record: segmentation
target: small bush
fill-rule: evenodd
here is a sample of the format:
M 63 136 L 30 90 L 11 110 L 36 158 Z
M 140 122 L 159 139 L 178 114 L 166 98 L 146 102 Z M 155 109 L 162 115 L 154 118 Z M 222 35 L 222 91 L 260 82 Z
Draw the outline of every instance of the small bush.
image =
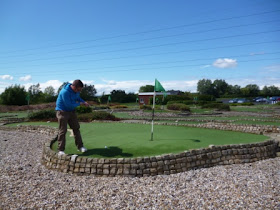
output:
M 229 105 L 231 106 L 252 106 L 255 104 L 251 102 L 246 102 L 244 103 L 233 103 Z
M 117 109 L 129 108 L 125 105 L 115 105 L 110 108 Z
M 244 102 L 246 103 L 241 103 L 241 106 L 253 106 L 255 104 L 251 102 Z
M 190 109 L 187 105 L 179 103 L 173 103 L 175 104 L 171 104 L 167 105 L 167 109 L 172 110 L 186 111 L 190 111 Z
M 91 113 L 92 112 L 92 108 L 90 107 L 82 106 L 80 106 L 76 108 L 76 112 L 80 114 L 85 113 Z
M 179 104 L 178 103 L 187 105 L 191 105 L 194 104 L 194 101 L 190 100 L 184 100 L 180 101 L 169 101 L 168 100 L 167 105 L 172 104 L 177 104 L 175 103 Z
M 42 111 L 33 112 L 28 114 L 28 119 L 33 120 L 39 120 L 48 119 L 52 119 L 56 118 L 56 114 L 55 110 L 40 110 Z
M 140 109 L 147 110 L 152 110 L 152 107 L 148 105 L 140 105 Z
M 99 110 L 110 109 L 110 107 L 105 105 L 101 105 L 99 106 L 95 106 L 94 105 L 93 110 Z
M 78 114 L 77 117 L 79 121 L 86 122 L 91 122 L 93 118 L 93 112 L 89 113 L 86 113 Z
M 78 118 L 80 121 L 89 122 L 93 120 L 108 120 L 117 121 L 120 119 L 118 118 L 117 118 L 113 115 L 109 113 L 102 111 L 95 111 L 97 112 L 87 113 L 80 114 L 79 113 Z
M 112 114 L 105 112 L 101 111 L 99 112 L 93 112 L 92 119 L 93 120 L 111 120 L 115 121 L 120 119 L 117 118 Z

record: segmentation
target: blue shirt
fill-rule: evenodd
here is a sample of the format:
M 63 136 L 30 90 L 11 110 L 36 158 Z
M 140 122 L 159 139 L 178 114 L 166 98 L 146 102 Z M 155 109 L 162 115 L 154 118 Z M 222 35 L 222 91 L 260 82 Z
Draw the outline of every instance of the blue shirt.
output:
M 56 102 L 56 106 L 55 110 L 66 111 L 74 111 L 76 107 L 80 106 L 80 102 L 85 102 L 84 100 L 80 98 L 80 94 L 78 91 L 77 93 L 72 90 L 71 85 L 72 84 L 68 83 L 62 89 L 59 94 Z

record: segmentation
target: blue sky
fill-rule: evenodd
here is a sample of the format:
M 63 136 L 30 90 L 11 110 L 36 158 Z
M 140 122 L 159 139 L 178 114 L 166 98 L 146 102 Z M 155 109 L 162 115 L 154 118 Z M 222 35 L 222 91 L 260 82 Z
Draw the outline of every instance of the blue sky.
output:
M 196 91 L 196 85 L 199 79 L 225 79 L 228 83 L 233 85 L 237 84 L 243 87 L 248 84 L 256 84 L 262 87 L 266 85 L 274 85 L 280 87 L 280 0 L 240 0 L 230 1 L 214 0 L 210 1 L 194 0 L 161 1 L 157 0 L 135 0 L 109 1 L 85 0 L 81 1 L 73 0 L 47 1 L 29 0 L 25 1 L 15 0 L 0 0 L 0 94 L 6 87 L 16 84 L 24 85 L 27 89 L 30 85 L 40 83 L 41 90 L 50 85 L 57 89 L 63 82 L 80 79 L 87 84 L 94 85 L 99 94 L 121 89 L 127 92 L 137 92 L 140 86 L 154 83 L 156 77 L 166 90 Z

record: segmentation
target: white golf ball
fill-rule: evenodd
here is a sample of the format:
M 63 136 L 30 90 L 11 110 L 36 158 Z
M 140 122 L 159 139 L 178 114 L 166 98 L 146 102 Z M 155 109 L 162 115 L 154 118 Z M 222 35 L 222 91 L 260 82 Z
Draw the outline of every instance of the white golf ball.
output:
M 104 147 L 107 149 L 107 146 Z

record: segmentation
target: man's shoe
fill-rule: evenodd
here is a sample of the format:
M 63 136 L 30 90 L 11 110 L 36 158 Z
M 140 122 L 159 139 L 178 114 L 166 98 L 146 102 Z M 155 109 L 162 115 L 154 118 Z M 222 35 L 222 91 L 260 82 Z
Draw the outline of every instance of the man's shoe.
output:
M 58 155 L 65 155 L 64 151 L 60 151 L 59 150 Z
M 84 147 L 82 147 L 78 150 L 83 153 L 87 151 L 88 150 Z

